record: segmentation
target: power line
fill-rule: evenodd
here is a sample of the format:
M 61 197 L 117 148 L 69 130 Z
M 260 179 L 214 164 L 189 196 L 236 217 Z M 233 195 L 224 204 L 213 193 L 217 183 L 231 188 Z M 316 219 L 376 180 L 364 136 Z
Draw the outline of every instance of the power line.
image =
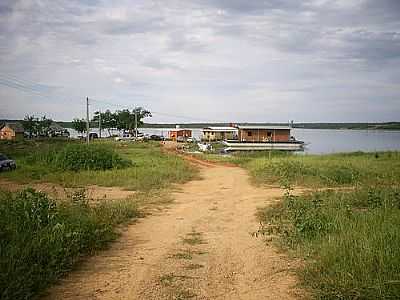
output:
M 176 118 L 199 122 L 207 122 L 218 123 L 217 121 L 208 119 L 193 117 L 195 116 L 182 115 L 178 115 L 174 114 L 164 113 L 156 111 L 150 109 L 150 112 L 155 115 L 158 115 L 163 116 Z M 117 103 L 112 103 L 107 101 L 90 98 L 90 100 L 101 103 L 110 105 L 115 107 L 122 108 L 126 108 L 130 106 L 131 105 L 125 105 Z

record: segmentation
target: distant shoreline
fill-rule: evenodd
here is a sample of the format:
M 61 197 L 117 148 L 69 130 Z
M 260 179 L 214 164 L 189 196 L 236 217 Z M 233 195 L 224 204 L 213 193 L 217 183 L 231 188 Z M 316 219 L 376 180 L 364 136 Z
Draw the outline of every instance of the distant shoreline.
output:
M 379 123 L 297 123 L 293 124 L 293 128 L 302 129 L 325 129 L 348 130 L 400 130 L 400 122 L 381 122 Z M 174 128 L 178 125 L 183 128 L 197 128 L 225 126 L 229 126 L 229 123 L 146 123 L 141 127 L 146 128 Z M 271 125 L 282 126 L 287 126 L 289 123 L 236 123 L 242 125 L 256 125 L 265 126 Z M 66 128 L 72 128 L 72 122 L 60 121 L 55 121 L 60 125 Z M 0 120 L 0 124 L 6 122 L 20 122 L 23 120 L 6 120 L 2 119 L 4 120 Z M 90 127 L 97 127 L 97 123 L 92 123 Z

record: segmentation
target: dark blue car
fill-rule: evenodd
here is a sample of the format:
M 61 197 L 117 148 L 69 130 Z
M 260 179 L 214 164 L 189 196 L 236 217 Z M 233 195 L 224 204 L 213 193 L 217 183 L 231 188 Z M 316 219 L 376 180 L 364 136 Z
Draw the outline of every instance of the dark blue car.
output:
M 14 160 L 10 159 L 6 156 L 0 153 L 0 171 L 8 170 L 12 170 L 16 169 L 16 164 Z

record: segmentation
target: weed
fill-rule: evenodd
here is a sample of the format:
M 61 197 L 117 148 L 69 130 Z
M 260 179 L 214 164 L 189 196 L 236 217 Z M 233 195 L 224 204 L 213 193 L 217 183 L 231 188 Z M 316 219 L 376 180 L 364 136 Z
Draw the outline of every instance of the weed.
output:
M 116 225 L 138 216 L 137 207 L 131 202 L 105 202 L 98 206 L 92 207 L 88 206 L 84 197 L 80 196 L 73 203 L 67 202 L 58 203 L 45 195 L 30 188 L 19 193 L 0 192 L 0 299 L 28 299 L 32 298 L 67 271 L 78 261 L 81 256 L 102 248 L 117 236 L 114 229 Z
M 190 264 L 184 268 L 188 269 L 186 270 L 196 270 L 204 267 L 203 265 L 199 264 Z
M 172 255 L 171 258 L 180 259 L 184 259 L 189 260 L 193 259 L 192 251 L 188 250 L 183 252 L 179 252 L 177 253 Z
M 197 232 L 193 231 L 192 232 L 187 234 L 187 237 L 183 238 L 182 241 L 184 244 L 188 244 L 192 246 L 196 245 L 203 244 L 205 243 L 202 237 L 202 233 Z

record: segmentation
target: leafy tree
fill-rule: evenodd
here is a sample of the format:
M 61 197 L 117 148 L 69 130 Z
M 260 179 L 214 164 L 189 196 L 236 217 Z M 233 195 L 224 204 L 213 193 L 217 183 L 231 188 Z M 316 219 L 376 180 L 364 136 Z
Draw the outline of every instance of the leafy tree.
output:
M 135 114 L 136 112 L 137 124 L 138 128 L 142 126 L 144 124 L 143 121 L 144 118 L 152 116 L 150 111 L 146 110 L 141 107 L 139 107 L 132 110 L 132 112 L 127 109 L 119 111 L 116 111 L 116 120 L 117 122 L 116 127 L 120 130 L 125 129 L 123 130 L 127 130 L 131 133 L 135 126 Z
M 50 126 L 53 122 L 54 121 L 45 117 L 47 116 L 43 116 L 42 118 L 37 120 L 37 132 L 39 136 L 48 136 L 49 132 Z
M 33 115 L 26 115 L 22 123 L 25 131 L 28 132 L 30 138 L 32 138 L 36 133 L 36 128 L 37 118 Z
M 41 136 L 48 136 L 49 132 L 49 128 L 53 121 L 49 119 L 44 116 L 41 118 L 36 117 L 33 115 L 26 115 L 22 123 L 24 128 L 24 130 L 28 132 L 30 139 L 34 136 L 38 137 Z
M 111 112 L 110 110 L 107 110 L 103 113 L 98 112 L 100 111 L 95 112 L 92 121 L 97 122 L 99 121 L 100 115 L 101 117 L 101 127 L 108 130 L 108 133 L 111 137 L 111 132 L 109 131 L 113 128 L 117 128 L 117 119 L 116 114 Z
M 86 131 L 86 121 L 83 119 L 74 118 L 72 122 L 72 128 L 78 132 L 79 133 L 87 132 Z

